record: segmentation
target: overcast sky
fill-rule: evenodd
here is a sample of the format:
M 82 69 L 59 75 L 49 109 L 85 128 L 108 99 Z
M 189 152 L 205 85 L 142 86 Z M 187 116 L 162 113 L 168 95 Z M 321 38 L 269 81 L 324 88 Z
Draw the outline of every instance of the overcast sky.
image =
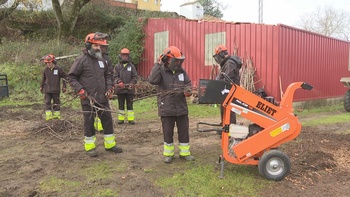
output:
M 317 9 L 317 7 L 331 6 L 336 9 L 341 9 L 350 13 L 350 0 L 263 0 L 263 22 L 266 24 L 275 24 L 280 23 L 293 26 L 300 18 L 303 14 L 313 12 Z M 228 7 L 223 11 L 224 16 L 223 17 L 224 20 L 238 22 L 247 22 L 258 23 L 258 14 L 259 0 L 217 0 L 221 2 Z M 162 4 L 161 9 L 163 11 L 174 11 L 179 13 L 180 5 L 191 0 L 162 0 L 161 3 Z

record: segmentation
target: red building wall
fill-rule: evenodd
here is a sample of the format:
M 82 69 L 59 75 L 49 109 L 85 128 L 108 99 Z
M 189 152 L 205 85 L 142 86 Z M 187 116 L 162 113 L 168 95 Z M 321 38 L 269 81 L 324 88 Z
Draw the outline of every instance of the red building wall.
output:
M 338 97 L 343 96 L 346 90 L 339 81 L 341 77 L 350 76 L 349 67 L 349 51 L 350 43 L 297 29 L 295 28 L 283 25 L 268 25 L 244 23 L 230 23 L 219 21 L 201 21 L 181 19 L 149 19 L 145 29 L 146 34 L 145 49 L 143 56 L 144 61 L 138 65 L 138 71 L 140 75 L 147 77 L 149 74 L 154 63 L 154 57 L 161 54 L 155 54 L 155 42 L 154 34 L 160 32 L 168 31 L 168 36 L 167 41 L 169 46 L 173 45 L 178 47 L 186 57 L 186 59 L 183 66 L 188 73 L 192 81 L 193 86 L 197 86 L 199 79 L 209 79 L 212 69 L 211 65 L 207 65 L 205 58 L 213 55 L 214 45 L 209 49 L 207 47 L 216 41 L 206 39 L 206 35 L 219 32 L 224 32 L 226 45 L 231 55 L 236 45 L 238 48 L 238 54 L 242 59 L 251 58 L 256 69 L 256 88 L 264 87 L 268 94 L 274 96 L 276 100 L 280 100 L 280 85 L 281 83 L 283 92 L 291 82 L 304 81 L 315 87 L 313 91 L 306 91 L 298 90 L 295 95 L 294 101 L 310 100 L 315 99 Z

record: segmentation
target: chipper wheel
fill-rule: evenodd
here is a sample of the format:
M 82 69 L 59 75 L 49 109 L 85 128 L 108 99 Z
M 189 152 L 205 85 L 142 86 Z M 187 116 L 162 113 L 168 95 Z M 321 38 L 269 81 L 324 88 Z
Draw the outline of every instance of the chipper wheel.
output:
M 269 180 L 278 181 L 282 180 L 289 172 L 291 167 L 290 161 L 287 155 L 281 151 L 276 149 L 272 149 L 264 153 L 261 157 L 258 164 L 259 173 L 264 177 Z
M 350 112 L 350 89 L 345 93 L 344 98 L 344 109 L 348 112 Z

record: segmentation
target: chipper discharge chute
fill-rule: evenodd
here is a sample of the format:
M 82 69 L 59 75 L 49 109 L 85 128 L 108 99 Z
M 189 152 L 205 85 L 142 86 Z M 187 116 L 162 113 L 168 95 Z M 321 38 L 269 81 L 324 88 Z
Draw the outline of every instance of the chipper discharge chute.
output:
M 300 134 L 301 126 L 297 117 L 293 112 L 292 104 L 295 91 L 300 88 L 310 91 L 313 87 L 306 83 L 302 82 L 296 82 L 289 85 L 286 90 L 279 105 L 272 103 L 265 99 L 233 83 L 231 84 L 222 81 L 208 80 L 200 80 L 199 94 L 199 103 L 216 103 L 221 102 L 224 109 L 224 114 L 222 126 L 222 140 L 221 145 L 223 153 L 220 158 L 221 168 L 221 172 L 220 177 L 223 177 L 224 160 L 236 164 L 258 165 L 259 173 L 267 179 L 277 181 L 281 180 L 289 173 L 291 165 L 288 155 L 277 149 L 280 145 L 296 138 Z M 249 120 L 253 123 L 248 126 L 234 125 L 230 123 L 230 110 L 241 116 Z

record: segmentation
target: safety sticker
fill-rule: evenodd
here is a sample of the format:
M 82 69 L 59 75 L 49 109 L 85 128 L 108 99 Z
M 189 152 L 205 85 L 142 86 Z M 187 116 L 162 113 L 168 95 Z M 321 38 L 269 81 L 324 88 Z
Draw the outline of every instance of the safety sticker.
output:
M 270 132 L 271 137 L 275 137 L 285 131 L 290 129 L 290 127 L 289 123 L 287 123 L 281 126 L 282 127 L 277 128 L 274 130 Z
M 104 63 L 102 61 L 98 61 L 99 65 L 100 68 L 104 68 Z
M 56 75 L 58 75 L 58 70 L 53 70 L 53 74 Z
M 179 82 L 180 81 L 184 81 L 184 74 L 182 73 L 178 75 Z

